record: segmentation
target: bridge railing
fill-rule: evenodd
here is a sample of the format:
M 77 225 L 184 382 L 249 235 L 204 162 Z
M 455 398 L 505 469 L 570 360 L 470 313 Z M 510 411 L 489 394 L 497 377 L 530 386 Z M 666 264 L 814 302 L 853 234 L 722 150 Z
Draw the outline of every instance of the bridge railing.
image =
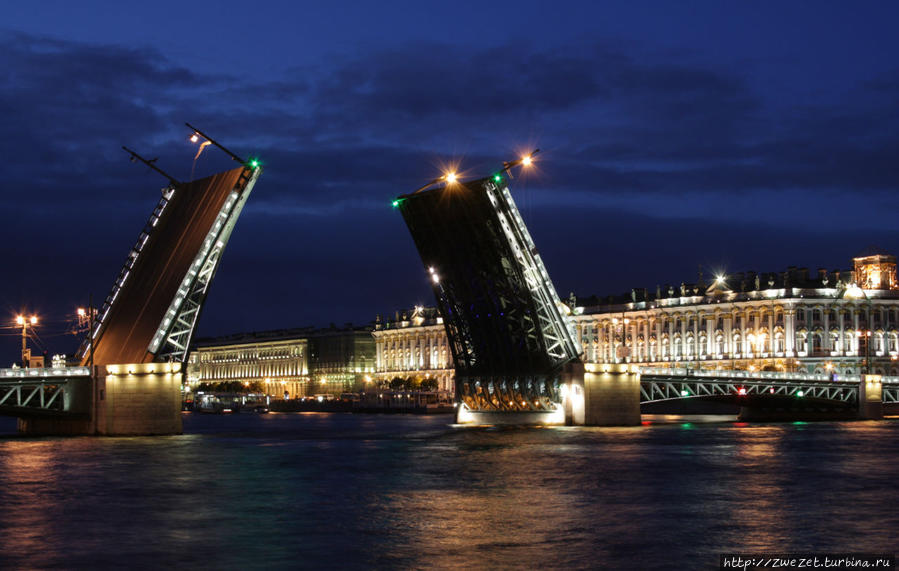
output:
M 12 416 L 55 415 L 85 414 L 89 412 L 90 401 L 91 371 L 89 367 L 78 366 L 73 367 L 21 368 L 0 368 L 0 414 Z
M 8 380 L 13 381 L 21 379 L 47 379 L 76 376 L 81 377 L 91 376 L 89 367 L 50 367 L 48 368 L 0 368 L 0 381 Z

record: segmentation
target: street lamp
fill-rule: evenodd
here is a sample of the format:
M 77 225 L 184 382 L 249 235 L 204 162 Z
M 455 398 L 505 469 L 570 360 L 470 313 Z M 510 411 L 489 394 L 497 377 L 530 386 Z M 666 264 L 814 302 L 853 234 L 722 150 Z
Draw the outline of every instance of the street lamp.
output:
M 29 352 L 27 348 L 27 328 L 29 324 L 33 327 L 39 322 L 37 316 L 33 315 L 27 317 L 22 315 L 16 315 L 16 324 L 22 327 L 22 361 L 23 367 L 27 367 L 29 359 Z

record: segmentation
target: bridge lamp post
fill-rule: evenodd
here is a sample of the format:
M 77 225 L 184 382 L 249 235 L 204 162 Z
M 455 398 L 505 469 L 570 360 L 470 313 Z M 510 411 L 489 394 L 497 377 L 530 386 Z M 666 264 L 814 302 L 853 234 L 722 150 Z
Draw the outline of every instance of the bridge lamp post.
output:
M 33 315 L 28 317 L 21 315 L 16 315 L 16 324 L 22 327 L 22 343 L 21 352 L 23 367 L 26 367 L 27 355 L 27 328 L 29 324 L 33 327 L 39 322 L 37 316 Z

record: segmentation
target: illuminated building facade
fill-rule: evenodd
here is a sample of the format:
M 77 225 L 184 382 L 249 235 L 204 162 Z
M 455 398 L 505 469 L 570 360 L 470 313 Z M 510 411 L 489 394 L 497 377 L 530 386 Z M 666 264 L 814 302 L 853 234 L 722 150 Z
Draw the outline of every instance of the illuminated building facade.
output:
M 375 329 L 372 333 L 376 348 L 376 370 L 375 379 L 382 383 L 397 378 L 436 379 L 438 390 L 453 391 L 454 367 L 442 319 L 438 314 L 436 308 L 426 308 L 418 306 L 409 311 L 397 312 L 393 320 L 382 321 L 379 315 L 376 321 Z
M 899 286 L 896 279 L 896 258 L 888 254 L 878 253 L 855 258 L 853 271 L 818 271 L 811 276 L 806 268 L 790 268 L 784 273 L 760 273 L 750 272 L 720 276 L 708 284 L 701 282 L 673 287 L 658 287 L 656 291 L 632 290 L 629 296 L 569 299 L 586 363 L 633 363 L 653 367 L 674 366 L 692 368 L 858 373 L 865 372 L 899 375 Z M 441 378 L 441 388 L 452 389 L 453 366 L 441 320 L 433 309 L 417 308 L 385 323 L 376 323 L 377 379 L 427 375 Z
M 612 298 L 603 303 L 590 299 L 574 311 L 585 362 L 621 362 L 693 368 L 859 373 L 899 374 L 899 292 L 895 279 L 896 263 L 894 257 L 879 255 L 869 262 L 869 257 L 856 258 L 854 271 L 819 271 L 812 277 L 805 268 L 790 268 L 786 272 L 767 274 L 744 273 L 717 277 L 710 285 L 699 283 L 657 289 L 656 296 L 644 290 L 632 290 L 629 299 Z
M 361 388 L 375 373 L 374 343 L 370 328 L 354 328 L 350 326 L 343 329 L 334 328 L 324 329 L 303 328 L 249 333 L 198 341 L 188 360 L 187 379 L 191 388 L 202 382 L 210 383 L 237 382 L 246 383 L 259 382 L 267 394 L 292 398 L 317 394 L 336 394 Z

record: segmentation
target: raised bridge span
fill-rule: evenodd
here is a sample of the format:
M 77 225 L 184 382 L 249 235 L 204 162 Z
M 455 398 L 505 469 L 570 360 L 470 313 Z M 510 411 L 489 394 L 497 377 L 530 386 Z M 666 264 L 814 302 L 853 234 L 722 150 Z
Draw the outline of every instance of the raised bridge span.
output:
M 432 286 L 452 354 L 456 376 L 457 421 L 461 423 L 639 424 L 641 404 L 666 400 L 691 399 L 727 401 L 749 408 L 786 408 L 788 412 L 818 406 L 864 418 L 880 418 L 883 401 L 894 402 L 899 391 L 899 380 L 875 375 L 841 379 L 799 373 L 783 375 L 737 371 L 698 371 L 682 369 L 640 369 L 633 365 L 584 363 L 568 308 L 561 301 L 509 190 L 510 168 L 530 162 L 528 156 L 487 177 L 463 183 L 443 177 L 410 194 L 400 195 L 395 202 L 411 233 Z
M 161 196 L 124 262 L 78 354 L 82 366 L 39 369 L 0 369 L 0 414 L 19 417 L 19 432 L 38 434 L 180 434 L 181 384 L 189 348 L 211 283 L 238 218 L 262 170 L 256 161 L 242 162 L 239 167 L 185 184 L 174 180 L 162 190 Z

